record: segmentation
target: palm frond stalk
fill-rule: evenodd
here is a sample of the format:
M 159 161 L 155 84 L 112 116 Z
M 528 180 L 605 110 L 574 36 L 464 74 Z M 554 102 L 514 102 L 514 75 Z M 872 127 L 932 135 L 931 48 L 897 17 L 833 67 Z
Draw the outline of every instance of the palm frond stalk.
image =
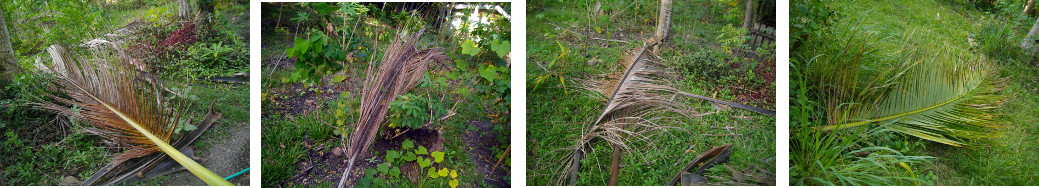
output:
M 183 104 L 174 104 L 164 99 L 153 82 L 148 82 L 129 64 L 129 60 L 117 45 L 106 41 L 104 45 L 91 48 L 88 56 L 82 57 L 68 53 L 64 47 L 56 45 L 48 48 L 54 64 L 45 71 L 55 73 L 57 79 L 55 84 L 47 85 L 45 89 L 53 93 L 48 95 L 52 100 L 39 100 L 29 104 L 36 107 L 55 111 L 62 114 L 80 119 L 102 130 L 102 136 L 118 143 L 125 143 L 131 145 L 127 150 L 113 159 L 112 164 L 119 164 L 130 159 L 146 156 L 161 151 L 182 165 L 206 183 L 212 185 L 233 185 L 202 166 L 168 144 L 176 125 L 184 113 Z M 64 93 L 68 98 L 58 96 Z
M 380 64 L 369 64 L 367 71 L 368 77 L 364 83 L 361 97 L 360 114 L 357 125 L 349 137 L 350 141 L 345 153 L 349 157 L 348 165 L 339 183 L 339 187 L 344 187 L 354 164 L 361 155 L 367 151 L 374 140 L 377 132 L 389 109 L 389 105 L 399 95 L 407 93 L 411 88 L 415 87 L 428 69 L 431 63 L 442 63 L 448 61 L 449 57 L 444 53 L 443 49 L 438 47 L 422 50 L 416 49 L 416 43 L 422 35 L 422 30 L 405 38 L 399 35 L 387 49 Z
M 879 99 L 874 102 L 868 101 L 858 101 L 844 108 L 838 108 L 830 113 L 832 117 L 829 125 L 817 128 L 824 131 L 833 131 L 876 123 L 892 123 L 887 127 L 898 132 L 952 146 L 964 146 L 967 139 L 990 137 L 994 134 L 991 130 L 1000 126 L 996 119 L 998 115 L 996 111 L 1008 98 L 998 92 L 1006 87 L 1005 79 L 997 78 L 995 70 L 989 62 L 985 61 L 984 57 L 980 57 L 963 60 L 961 56 L 951 57 L 940 52 L 929 58 L 924 58 L 907 64 L 905 70 L 892 79 L 891 88 L 878 92 L 878 96 L 865 98 Z M 873 88 L 865 88 L 859 90 L 873 90 Z

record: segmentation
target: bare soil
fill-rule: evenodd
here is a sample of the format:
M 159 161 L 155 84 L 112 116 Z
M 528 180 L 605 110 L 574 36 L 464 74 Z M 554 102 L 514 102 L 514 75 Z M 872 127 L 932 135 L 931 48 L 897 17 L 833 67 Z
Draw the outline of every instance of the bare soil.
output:
M 217 124 L 214 126 L 228 126 L 223 129 L 209 129 L 206 134 L 212 135 L 216 133 L 207 133 L 210 131 L 228 131 L 228 136 L 218 143 L 214 143 L 206 150 L 196 151 L 196 155 L 203 159 L 199 163 L 221 177 L 226 177 L 234 174 L 249 167 L 249 144 L 249 129 L 247 124 L 243 123 L 238 125 L 231 125 Z M 202 186 L 206 184 L 187 170 L 183 170 L 167 175 L 172 178 L 163 185 L 194 186 Z M 249 186 L 250 172 L 257 169 L 251 169 L 250 171 L 229 180 L 233 184 L 241 186 Z

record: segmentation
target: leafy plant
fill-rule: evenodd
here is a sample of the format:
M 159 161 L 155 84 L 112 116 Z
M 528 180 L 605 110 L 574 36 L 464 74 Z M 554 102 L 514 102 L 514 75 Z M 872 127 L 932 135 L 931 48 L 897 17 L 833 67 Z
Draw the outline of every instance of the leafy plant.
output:
M 286 50 L 287 56 L 297 58 L 296 69 L 288 80 L 293 81 L 305 81 L 309 83 L 318 83 L 323 76 L 342 70 L 344 66 L 338 62 L 346 61 L 347 54 L 339 44 L 334 42 L 330 43 L 330 37 L 320 31 L 312 29 L 308 34 L 309 38 L 296 38 L 293 47 Z
M 228 45 L 221 43 L 197 43 L 187 49 L 186 56 L 188 58 L 178 61 L 174 61 L 174 63 L 165 67 L 168 75 L 175 78 L 206 79 L 217 76 L 229 76 L 235 73 L 248 70 L 248 49 L 243 45 Z
M 733 27 L 730 25 L 726 25 L 728 26 L 723 27 L 721 32 L 716 38 L 723 50 L 727 55 L 732 55 L 733 51 L 746 48 L 746 37 L 744 34 L 746 31 L 741 28 Z
M 570 50 L 562 45 L 562 43 L 557 41 L 557 44 L 560 50 L 560 54 L 554 58 L 547 66 L 541 68 L 548 73 L 541 75 L 539 75 L 533 82 L 532 90 L 536 90 L 542 82 L 547 81 L 554 81 L 553 77 L 558 78 L 560 84 L 564 90 L 564 93 L 568 93 L 566 90 L 566 86 L 564 78 L 569 66 L 569 62 L 566 58 Z M 557 69 L 564 69 L 560 70 L 553 69 L 558 61 L 560 64 Z
M 374 170 L 370 169 L 366 170 L 366 173 L 359 186 L 364 187 L 386 187 L 386 184 L 379 180 L 374 176 L 378 175 L 391 181 L 397 181 L 401 176 L 400 166 L 409 163 L 414 163 L 419 166 L 418 172 L 427 172 L 425 177 L 422 177 L 423 181 L 428 178 L 432 179 L 444 177 L 445 178 L 450 177 L 451 181 L 449 183 L 452 188 L 458 186 L 457 171 L 442 167 L 438 168 L 444 159 L 444 152 L 436 151 L 429 152 L 424 146 L 416 145 L 411 139 L 405 139 L 401 145 L 401 150 L 387 150 L 384 157 L 385 162 L 378 165 Z M 370 175 L 368 171 L 371 171 Z
M 466 55 L 475 56 L 479 54 L 480 50 L 480 48 L 476 46 L 475 42 L 472 40 L 467 40 L 460 44 L 461 48 L 461 53 Z
M 434 99 L 422 97 L 411 94 L 398 95 L 398 99 L 390 103 L 389 120 L 389 128 L 400 128 L 405 127 L 414 129 L 415 128 L 419 128 L 426 123 L 426 121 L 432 120 L 433 115 L 446 114 L 446 109 L 441 102 Z
M 823 0 L 799 0 L 791 2 L 790 19 L 791 32 L 790 43 L 792 48 L 798 48 L 804 40 L 823 38 L 823 29 L 834 22 L 837 15 L 837 13 L 829 8 Z

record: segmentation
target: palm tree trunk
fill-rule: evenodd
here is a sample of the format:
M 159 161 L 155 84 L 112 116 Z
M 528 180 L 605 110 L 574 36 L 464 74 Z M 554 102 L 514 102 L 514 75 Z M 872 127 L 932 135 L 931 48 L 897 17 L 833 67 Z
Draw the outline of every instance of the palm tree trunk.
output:
M 6 23 L 3 16 L 3 11 L 0 7 L 0 80 L 7 80 L 11 79 L 14 74 L 20 71 L 20 67 L 17 63 L 16 57 L 11 45 L 9 33 L 6 27 Z
M 671 28 L 672 1 L 673 0 L 661 0 L 660 10 L 659 12 L 657 28 L 655 35 L 656 39 L 662 40 L 667 37 Z

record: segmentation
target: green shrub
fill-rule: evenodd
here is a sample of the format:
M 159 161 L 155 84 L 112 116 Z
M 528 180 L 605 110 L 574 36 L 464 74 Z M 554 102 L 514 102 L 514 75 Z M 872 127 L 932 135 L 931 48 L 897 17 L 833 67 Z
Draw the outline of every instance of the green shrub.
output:
M 247 70 L 248 66 L 248 51 L 244 45 L 228 45 L 221 43 L 211 44 L 213 43 L 198 43 L 188 48 L 183 60 L 175 61 L 172 64 L 165 67 L 168 75 L 174 78 L 207 79 L 216 76 L 227 76 L 239 72 L 243 72 Z

